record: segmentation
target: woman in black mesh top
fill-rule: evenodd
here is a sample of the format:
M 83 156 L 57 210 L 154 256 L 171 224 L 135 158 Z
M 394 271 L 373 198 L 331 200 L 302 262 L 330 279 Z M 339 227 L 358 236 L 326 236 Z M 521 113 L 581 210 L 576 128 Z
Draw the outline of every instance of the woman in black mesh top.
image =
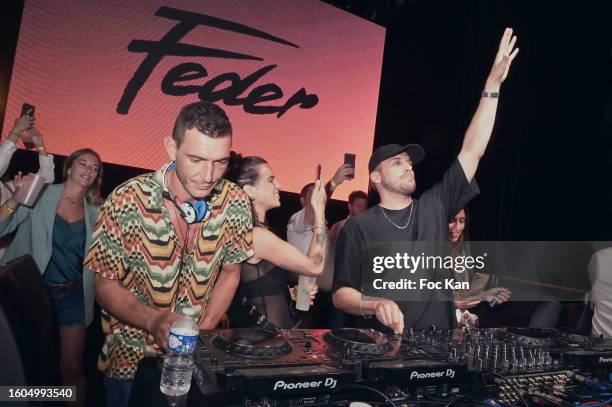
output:
M 326 257 L 325 242 L 326 235 L 325 216 L 326 195 L 320 181 L 316 181 L 311 201 L 315 212 L 314 233 L 307 256 L 271 232 L 265 223 L 267 210 L 280 206 L 279 193 L 280 185 L 270 167 L 263 158 L 254 156 L 242 158 L 238 155 L 232 154 L 226 178 L 240 186 L 250 198 L 253 210 L 253 244 L 255 256 L 242 264 L 240 285 L 236 296 L 240 301 L 244 298 L 277 327 L 286 329 L 298 327 L 300 319 L 293 316 L 290 305 L 291 301 L 288 288 L 288 270 L 309 276 L 319 276 L 322 272 Z M 254 317 L 242 324 L 249 326 L 255 325 Z M 232 325 L 242 325 L 233 317 Z M 311 299 L 316 293 L 316 285 L 311 292 Z M 242 316 L 247 311 L 243 308 Z

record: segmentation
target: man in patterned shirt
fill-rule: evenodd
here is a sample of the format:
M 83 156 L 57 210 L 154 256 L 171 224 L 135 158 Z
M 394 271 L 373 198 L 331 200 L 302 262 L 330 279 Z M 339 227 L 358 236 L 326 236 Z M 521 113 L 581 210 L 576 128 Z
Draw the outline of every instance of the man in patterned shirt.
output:
M 160 170 L 134 178 L 117 187 L 108 198 L 98 221 L 85 263 L 87 267 L 96 273 L 96 296 L 103 309 L 102 322 L 105 340 L 97 366 L 106 374 L 107 406 L 127 406 L 133 378 L 139 361 L 144 357 L 158 355 L 166 345 L 170 327 L 178 319 L 181 308 L 192 307 L 200 313 L 199 328 L 214 329 L 226 311 L 239 283 L 240 263 L 252 256 L 252 222 L 250 201 L 242 189 L 222 178 L 227 166 L 231 147 L 232 131 L 229 119 L 221 108 L 211 103 L 200 102 L 186 105 L 177 116 L 172 137 L 163 140 L 172 163 L 164 165 Z M 203 220 L 190 223 L 182 215 L 180 206 L 186 202 L 199 206 L 203 200 L 209 205 L 209 213 Z

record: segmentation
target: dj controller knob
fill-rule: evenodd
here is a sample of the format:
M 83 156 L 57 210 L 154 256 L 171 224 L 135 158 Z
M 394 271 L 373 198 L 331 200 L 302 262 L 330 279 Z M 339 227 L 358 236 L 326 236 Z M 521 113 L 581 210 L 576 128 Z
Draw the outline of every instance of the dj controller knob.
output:
M 410 328 L 408 332 L 408 333 L 407 337 L 410 342 L 414 341 L 414 332 L 413 328 Z
M 352 352 L 349 345 L 348 344 L 344 344 L 342 355 L 342 359 L 346 360 L 350 360 L 352 356 Z
M 361 379 L 363 376 L 363 365 L 364 365 L 362 360 L 358 360 L 353 366 L 353 372 L 358 379 Z
M 539 356 L 539 364 L 543 367 L 545 366 L 546 362 L 545 356 L 545 352 L 542 350 L 541 349 Z

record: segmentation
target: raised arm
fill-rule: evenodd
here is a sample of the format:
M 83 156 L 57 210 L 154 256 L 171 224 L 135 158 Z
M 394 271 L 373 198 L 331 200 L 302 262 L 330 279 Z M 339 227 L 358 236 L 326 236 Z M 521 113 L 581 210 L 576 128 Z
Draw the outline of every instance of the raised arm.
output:
M 255 257 L 266 260 L 277 266 L 286 270 L 309 276 L 318 276 L 322 273 L 326 254 L 324 237 L 317 242 L 316 234 L 320 230 L 316 230 L 313 236 L 308 254 L 306 255 L 292 245 L 281 239 L 273 233 L 263 228 L 255 227 L 253 230 L 253 245 L 255 253 Z
M 458 156 L 459 161 L 469 182 L 473 179 L 480 160 L 483 156 L 491 136 L 494 124 L 498 102 L 499 93 L 501 85 L 507 76 L 512 62 L 518 53 L 519 49 L 514 49 L 517 37 L 512 35 L 513 33 L 512 28 L 506 28 L 503 35 L 491 70 L 485 84 L 484 90 L 477 109 L 466 132 L 461 150 Z
M 32 209 L 19 204 L 17 198 L 24 183 L 29 181 L 34 175 L 32 174 L 28 174 L 23 177 L 20 172 L 14 177 L 13 184 L 14 191 L 10 198 L 0 205 L 0 237 L 8 234 L 12 232 L 30 216 Z
M 347 164 L 342 164 L 336 171 L 333 176 L 325 185 L 325 191 L 328 199 L 330 198 L 335 190 L 339 185 L 345 181 L 350 180 L 354 177 L 355 171 L 356 170 Z
M 32 127 L 32 141 L 35 147 L 38 151 L 39 157 L 39 168 L 38 175 L 45 179 L 45 183 L 51 184 L 55 181 L 54 166 L 54 156 L 48 153 L 47 152 L 44 143 L 43 135 L 40 132 L 36 127 Z
M 8 168 L 13 155 L 17 149 L 17 144 L 21 136 L 34 122 L 34 118 L 24 115 L 15 120 L 13 128 L 9 131 L 7 139 L 0 146 L 0 176 L 3 176 Z
M 278 266 L 287 270 L 310 276 L 317 276 L 322 273 L 324 266 L 326 254 L 326 246 L 325 241 L 327 236 L 325 224 L 325 211 L 326 195 L 320 181 L 317 180 L 312 194 L 311 201 L 314 212 L 314 221 L 312 237 L 308 251 L 306 255 L 290 244 L 284 241 L 266 229 L 260 228 L 254 228 L 253 233 L 253 245 L 255 253 L 255 257 L 264 259 Z

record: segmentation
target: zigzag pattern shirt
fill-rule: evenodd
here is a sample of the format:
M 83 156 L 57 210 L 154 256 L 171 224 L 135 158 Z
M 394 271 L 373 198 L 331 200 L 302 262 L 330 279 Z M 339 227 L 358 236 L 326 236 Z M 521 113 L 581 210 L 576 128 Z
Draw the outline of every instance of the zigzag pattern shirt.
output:
M 186 307 L 192 307 L 200 313 L 206 308 L 222 265 L 240 263 L 252 256 L 252 215 L 250 201 L 242 189 L 227 180 L 220 180 L 210 194 L 211 214 L 206 221 L 192 226 L 198 226 L 194 249 L 183 256 L 178 237 L 171 221 L 170 214 L 163 202 L 162 169 L 129 180 L 115 189 L 106 201 L 95 228 L 90 248 L 85 260 L 85 266 L 105 278 L 118 280 L 142 303 L 160 310 L 177 312 Z M 103 309 L 102 322 L 105 339 L 98 362 L 99 369 L 105 371 L 107 377 L 119 379 L 133 379 L 138 363 L 143 357 L 159 355 L 161 351 L 150 333 L 120 322 Z

